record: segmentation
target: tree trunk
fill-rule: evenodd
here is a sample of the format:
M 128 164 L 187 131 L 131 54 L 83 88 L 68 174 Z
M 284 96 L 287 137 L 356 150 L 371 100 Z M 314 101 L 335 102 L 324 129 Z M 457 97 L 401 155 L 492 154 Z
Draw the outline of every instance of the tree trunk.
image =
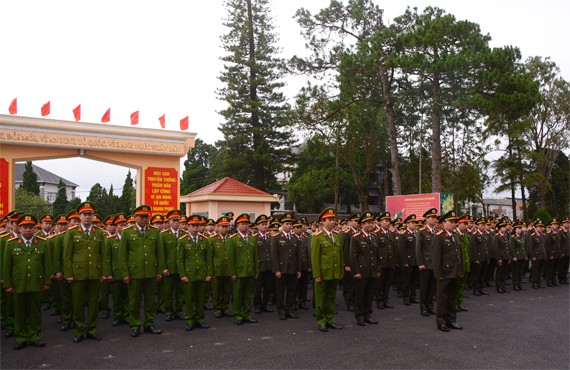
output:
M 392 190 L 394 195 L 401 195 L 401 182 L 400 167 L 396 128 L 393 105 L 391 100 L 390 91 L 390 86 L 387 74 L 387 68 L 383 61 L 380 67 L 380 75 L 382 86 L 384 102 L 386 121 L 388 126 L 390 149 L 391 158 Z
M 340 147 L 339 143 L 338 132 L 337 131 L 336 145 L 335 166 L 335 193 L 334 198 L 335 202 L 334 207 L 335 211 L 338 211 L 339 205 L 340 196 L 339 192 L 340 172 L 339 167 L 340 169 Z
M 432 128 L 432 192 L 437 193 L 441 193 L 442 189 L 441 168 L 442 157 L 441 150 L 441 109 L 439 100 L 440 92 L 440 74 L 436 72 L 434 75 L 432 90 L 432 104 L 431 108 Z M 435 60 L 438 59 L 437 49 L 434 53 Z
M 517 216 L 516 205 L 516 179 L 514 177 L 509 179 L 511 184 L 510 185 L 511 189 L 512 203 L 513 217 L 513 221 L 516 220 Z M 511 139 L 509 135 L 509 160 L 511 164 L 511 167 L 514 160 L 514 158 L 511 143 L 510 144 Z

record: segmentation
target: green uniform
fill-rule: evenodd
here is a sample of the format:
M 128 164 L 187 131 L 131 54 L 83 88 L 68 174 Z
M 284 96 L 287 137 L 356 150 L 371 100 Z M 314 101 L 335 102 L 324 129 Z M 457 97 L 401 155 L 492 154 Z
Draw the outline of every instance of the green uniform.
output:
M 464 276 L 464 269 L 461 245 L 458 235 L 453 232 L 450 233 L 444 230 L 440 230 L 435 236 L 433 242 L 433 272 L 437 282 L 437 288 L 436 299 L 437 303 L 436 314 L 436 325 L 444 325 L 456 322 L 456 296 L 458 280 Z
M 160 232 L 160 247 L 163 251 L 165 258 L 166 268 L 169 272 L 169 275 L 164 277 L 164 282 L 165 312 L 166 317 L 170 317 L 176 315 L 181 316 L 184 299 L 184 288 L 180 278 L 177 259 L 178 243 L 178 239 L 187 233 L 182 230 L 174 231 L 170 228 Z
M 56 282 L 58 294 L 59 294 L 59 308 L 61 320 L 64 325 L 72 323 L 73 304 L 72 301 L 71 285 L 64 277 L 62 279 Z M 51 250 L 53 251 L 53 267 L 54 273 L 59 273 L 63 275 L 63 258 L 64 242 L 67 231 L 49 238 L 49 242 L 52 246 Z
M 25 240 L 20 236 L 9 239 L 4 247 L 4 253 L 2 269 L 3 289 L 13 288 L 14 320 L 14 329 L 16 341 L 21 343 L 38 341 L 42 326 L 41 319 L 41 302 L 43 298 L 42 288 L 49 285 L 51 281 L 50 274 L 52 270 L 51 260 L 46 239 L 42 237 L 34 236 L 27 247 Z
M 0 300 L 1 298 L 0 307 L 0 314 L 2 323 L 5 324 L 5 329 L 10 332 L 13 332 L 14 328 L 14 314 L 13 299 L 13 295 L 6 294 L 4 287 L 0 284 Z M 14 236 L 11 232 L 7 231 L 7 232 L 0 234 L 0 269 L 3 265 L 2 260 L 3 259 L 5 247 L 8 240 Z
M 110 270 L 106 253 L 105 244 L 106 234 L 100 229 L 92 226 L 88 236 L 87 231 L 82 225 L 68 229 L 65 235 L 63 253 L 63 274 L 66 279 L 73 278 L 71 285 L 73 313 L 73 319 L 75 326 L 75 336 L 83 336 L 85 331 L 90 335 L 95 335 L 98 316 L 98 308 L 101 277 L 110 276 Z M 87 325 L 85 325 L 85 305 L 87 301 Z
M 376 283 L 377 273 L 381 272 L 380 257 L 380 252 L 377 243 L 377 239 L 371 234 L 367 235 L 362 231 L 355 234 L 351 237 L 351 241 L 349 259 L 353 277 L 357 275 L 361 275 L 360 279 L 354 278 L 354 292 L 355 316 L 357 320 L 368 320 L 371 318 L 373 297 L 376 291 Z
M 470 250 L 469 252 L 470 236 L 467 231 L 461 235 L 458 231 L 457 233 L 459 237 L 462 253 L 463 262 L 464 276 L 458 280 L 458 285 L 456 299 L 456 303 L 457 307 L 461 307 L 463 303 L 464 299 L 464 294 L 465 286 L 467 282 L 468 274 L 470 271 L 471 262 L 470 264 Z
M 331 325 L 334 321 L 336 290 L 337 290 L 338 282 L 343 277 L 344 267 L 344 260 L 342 246 L 342 240 L 340 234 L 334 231 L 329 234 L 325 231 L 313 233 L 311 237 L 311 260 L 313 275 L 314 279 L 321 279 L 320 283 L 315 282 L 314 286 L 315 292 L 315 305 L 317 322 L 319 326 Z
M 181 278 L 187 278 L 188 282 L 184 284 L 184 296 L 186 307 L 186 324 L 193 325 L 204 323 L 204 313 L 206 281 L 206 277 L 212 275 L 212 265 L 208 253 L 208 241 L 204 236 L 200 235 L 194 237 L 190 234 L 186 234 L 178 239 L 178 251 L 177 255 L 178 269 Z
M 214 314 L 219 315 L 228 314 L 230 298 L 232 293 L 232 285 L 231 276 L 228 263 L 229 262 L 228 249 L 228 234 L 224 237 L 218 234 L 213 236 L 208 239 L 209 257 L 212 262 L 213 269 L 212 290 L 214 309 Z
M 527 258 L 525 242 L 523 235 L 519 235 L 515 233 L 509 239 L 509 253 L 512 261 L 511 265 L 512 279 L 513 289 L 518 290 L 522 289 L 522 276 L 524 272 L 525 263 Z
M 156 286 L 155 282 L 164 269 L 165 264 L 163 251 L 159 247 L 159 239 L 160 235 L 158 229 L 152 226 L 147 226 L 142 230 L 135 224 L 134 226 L 124 229 L 122 233 L 120 248 L 120 261 L 122 278 L 130 278 L 128 289 L 129 297 L 129 313 L 130 327 L 133 329 L 139 329 L 141 324 L 140 315 L 141 296 L 144 296 L 144 329 L 154 325 L 154 320 L 156 316 L 157 305 L 156 298 Z
M 117 234 L 112 236 L 107 236 L 106 243 L 106 252 L 109 265 L 111 269 L 111 273 L 114 279 L 112 282 L 109 282 L 110 291 L 113 303 L 112 312 L 113 319 L 119 324 L 127 321 L 128 317 L 128 313 L 127 309 L 128 305 L 128 292 L 127 285 L 121 280 L 120 247 L 121 239 L 120 235 Z
M 234 320 L 241 321 L 251 319 L 251 315 L 252 301 L 254 289 L 254 278 L 258 275 L 259 271 L 257 245 L 254 237 L 244 237 L 239 232 L 229 237 L 228 242 L 228 267 L 230 272 L 230 276 L 236 276 L 236 280 L 233 283 L 233 302 Z

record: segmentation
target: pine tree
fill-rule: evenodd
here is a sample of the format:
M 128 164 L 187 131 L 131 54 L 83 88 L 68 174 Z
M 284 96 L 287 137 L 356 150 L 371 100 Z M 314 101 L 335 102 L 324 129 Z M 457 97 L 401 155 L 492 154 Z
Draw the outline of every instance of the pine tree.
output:
M 27 161 L 25 165 L 25 169 L 23 175 L 22 188 L 29 193 L 35 195 L 40 195 L 40 188 L 37 175 L 34 171 L 31 161 Z
M 290 147 L 294 140 L 287 130 L 290 118 L 290 108 L 280 90 L 283 86 L 284 62 L 275 55 L 280 52 L 276 45 L 278 40 L 271 20 L 268 0 L 228 0 L 224 3 L 229 12 L 224 24 L 230 30 L 220 38 L 228 55 L 221 58 L 224 63 L 224 70 L 219 78 L 224 85 L 218 92 L 219 98 L 227 103 L 227 108 L 219 112 L 225 119 L 220 128 L 225 137 L 219 144 L 221 151 L 221 173 L 227 176 L 231 176 L 264 190 L 275 188 L 277 184 L 277 174 L 283 171 L 291 156 Z
M 122 207 L 122 212 L 124 212 L 129 215 L 135 207 L 136 201 L 136 192 L 130 170 L 129 170 L 123 186 L 122 193 L 120 199 Z
M 67 197 L 67 193 L 66 186 L 61 178 L 58 185 L 58 190 L 56 198 L 53 203 L 53 214 L 56 215 L 62 214 L 66 212 L 69 202 Z

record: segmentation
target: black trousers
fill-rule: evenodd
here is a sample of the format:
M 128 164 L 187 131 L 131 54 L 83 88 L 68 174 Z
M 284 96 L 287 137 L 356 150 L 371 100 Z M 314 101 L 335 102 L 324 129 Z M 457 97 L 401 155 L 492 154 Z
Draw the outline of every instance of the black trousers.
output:
M 258 278 L 254 280 L 254 295 L 253 304 L 254 308 L 263 308 L 267 307 L 269 296 L 274 293 L 274 273 L 271 271 L 264 271 L 259 273 Z
M 377 292 L 377 302 L 387 304 L 389 301 L 389 295 L 393 268 L 389 267 L 381 268 L 381 275 L 378 279 Z
M 416 298 L 416 290 L 418 283 L 419 271 L 417 266 L 411 266 L 408 268 L 403 267 L 402 272 L 402 296 L 404 301 L 415 300 Z
M 299 280 L 298 278 L 297 285 L 296 293 L 297 299 L 297 303 L 300 305 L 305 305 L 307 301 L 307 288 L 311 273 L 307 271 L 303 271 Z
M 447 324 L 456 321 L 456 298 L 458 283 L 458 279 L 449 279 L 437 280 L 437 292 L 436 299 L 437 303 L 436 324 L 439 325 Z
M 420 308 L 422 311 L 427 310 L 433 310 L 434 305 L 433 302 L 433 297 L 435 293 L 436 289 L 436 283 L 433 271 L 433 269 L 427 269 L 423 270 L 420 270 Z
M 362 320 L 370 318 L 372 313 L 372 303 L 376 290 L 376 278 L 363 278 L 359 279 L 354 279 L 354 287 L 355 295 L 354 299 L 355 309 L 355 316 L 357 320 Z
M 532 283 L 535 284 L 540 284 L 544 270 L 545 260 L 540 260 L 536 259 L 538 260 L 533 261 L 531 267 Z
M 350 304 L 354 303 L 354 281 L 353 274 L 346 271 L 345 270 L 342 282 L 343 286 L 343 296 L 346 304 Z
M 558 267 L 558 277 L 559 281 L 563 282 L 567 282 L 567 277 L 568 271 L 570 267 L 570 256 L 566 256 L 561 258 Z
M 297 283 L 297 278 L 296 274 L 282 274 L 280 279 L 276 279 L 276 298 L 277 308 L 279 315 L 284 315 L 288 314 L 292 312 L 294 307 L 296 287 Z

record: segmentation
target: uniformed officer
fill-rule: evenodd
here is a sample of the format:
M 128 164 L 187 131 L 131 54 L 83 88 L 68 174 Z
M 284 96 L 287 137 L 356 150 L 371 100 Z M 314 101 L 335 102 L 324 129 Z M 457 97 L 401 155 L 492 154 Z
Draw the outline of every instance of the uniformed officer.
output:
M 508 271 L 508 266 L 510 263 L 510 254 L 508 248 L 508 237 L 506 233 L 506 224 L 502 221 L 496 224 L 497 231 L 492 240 L 493 257 L 497 261 L 497 265 L 495 277 L 495 281 L 497 292 L 501 294 L 505 293 L 509 293 L 509 291 L 505 289 L 505 282 Z
M 489 255 L 489 248 L 486 233 L 486 227 L 487 221 L 485 217 L 480 217 L 475 222 L 476 228 L 471 235 L 469 247 L 471 264 L 471 284 L 473 291 L 473 295 L 476 296 L 489 295 L 489 293 L 484 292 L 486 272 L 490 256 Z
M 111 280 L 106 280 L 101 283 L 101 289 L 99 305 L 99 310 L 101 313 L 101 319 L 108 319 L 111 315 L 111 308 L 109 304 L 109 298 L 111 294 L 110 288 Z M 114 215 L 110 214 L 104 218 L 103 223 L 105 226 L 105 232 L 108 240 L 108 236 L 116 236 L 116 227 L 113 222 Z
M 509 253 L 512 261 L 511 265 L 512 279 L 513 290 L 516 291 L 527 290 L 522 287 L 522 276 L 524 272 L 525 264 L 528 259 L 526 251 L 525 240 L 523 233 L 523 219 L 518 219 L 514 224 L 514 233 L 509 239 Z
M 270 235 L 268 234 L 269 222 L 269 218 L 263 214 L 256 218 L 254 223 L 257 226 L 258 232 L 253 235 L 256 242 L 259 262 L 259 274 L 254 283 L 254 292 L 253 305 L 256 314 L 260 314 L 263 312 L 274 312 L 268 305 L 270 295 L 274 295 L 275 278 L 272 267 Z
M 361 214 L 359 213 L 355 213 L 346 220 L 346 228 L 341 232 L 341 236 L 343 244 L 343 255 L 345 264 L 344 269 L 344 274 L 342 282 L 343 294 L 346 306 L 348 311 L 354 311 L 353 307 L 354 305 L 354 287 L 353 276 L 351 272 L 350 250 L 351 248 L 351 237 L 359 232 L 359 224 L 358 224 Z
M 545 250 L 547 259 L 545 265 L 545 270 L 547 285 L 549 287 L 559 286 L 556 274 L 558 269 L 558 265 L 561 255 L 561 239 L 559 231 L 559 223 L 557 218 L 552 218 L 548 225 L 552 229 L 546 234 L 545 241 Z
M 379 220 L 379 228 L 375 234 L 380 255 L 381 274 L 377 283 L 377 308 L 383 309 L 386 308 L 393 308 L 393 306 L 389 304 L 389 298 L 390 286 L 394 264 L 395 248 L 395 239 L 389 230 L 391 222 L 391 216 L 389 212 L 383 212 L 377 215 L 377 219 Z
M 187 233 L 181 229 L 181 212 L 177 208 L 167 213 L 165 219 L 168 224 L 168 228 L 164 230 L 160 233 L 160 247 L 163 251 L 165 258 L 165 268 L 163 271 L 164 278 L 163 280 L 165 304 L 165 321 L 171 321 L 174 319 L 184 320 L 182 312 L 184 291 L 177 264 L 178 239 Z
M 112 325 L 117 326 L 128 323 L 128 291 L 127 286 L 120 277 L 122 277 L 120 261 L 120 245 L 123 231 L 126 227 L 127 223 L 127 219 L 125 213 L 118 213 L 113 218 L 112 222 L 115 229 L 115 234 L 107 236 L 106 243 L 106 253 L 114 280 L 108 282 L 113 303 L 112 310 L 113 321 Z
M 1 302 L 0 306 L 2 319 L 2 329 L 6 329 L 5 336 L 7 338 L 14 336 L 14 314 L 13 295 L 6 294 L 5 289 L 1 289 Z M 5 245 L 10 238 L 19 236 L 19 231 L 18 220 L 22 214 L 16 211 L 11 211 L 5 216 L 6 224 L 6 231 L 0 235 L 0 263 L 3 257 Z M 0 285 L 2 281 L 2 276 L 0 276 Z
M 558 279 L 560 284 L 569 285 L 567 274 L 570 266 L 570 217 L 564 217 L 561 222 L 562 225 L 560 233 L 561 235 L 561 257 L 558 270 Z
M 134 209 L 135 219 L 135 225 L 123 230 L 120 247 L 120 260 L 123 283 L 128 284 L 129 300 L 129 317 L 131 331 L 130 335 L 134 338 L 140 336 L 140 314 L 141 296 L 144 296 L 144 333 L 161 334 L 162 331 L 154 327 L 154 320 L 156 316 L 156 281 L 162 280 L 161 273 L 165 268 L 164 254 L 159 245 L 159 231 L 154 227 L 148 225 L 151 209 L 150 205 L 142 205 Z
M 416 299 L 416 290 L 419 280 L 419 273 L 415 251 L 417 235 L 416 236 L 417 227 L 416 214 L 410 214 L 404 221 L 406 228 L 406 232 L 399 237 L 398 244 L 399 256 L 401 265 L 403 270 L 402 283 L 402 296 L 404 304 L 409 306 L 413 303 L 419 303 Z
M 544 225 L 543 221 L 539 218 L 538 218 L 533 221 L 534 227 L 534 232 L 532 232 L 529 238 L 529 245 L 530 257 L 532 264 L 531 268 L 532 282 L 532 288 L 535 289 L 542 288 L 541 283 L 542 276 L 544 272 L 544 266 L 546 258 L 545 244 Z
M 463 307 L 464 295 L 465 286 L 467 282 L 468 274 L 470 271 L 470 254 L 469 250 L 470 236 L 468 233 L 468 227 L 470 215 L 463 215 L 458 218 L 457 223 L 457 228 L 456 232 L 458 236 L 462 253 L 462 258 L 464 273 L 463 277 L 459 279 L 458 283 L 456 299 L 456 308 L 457 312 L 464 312 L 470 309 Z
M 455 211 L 450 211 L 439 218 L 443 225 L 443 229 L 438 232 L 433 239 L 432 251 L 433 259 L 433 272 L 437 282 L 437 291 L 436 295 L 437 305 L 436 324 L 438 329 L 446 333 L 451 329 L 462 329 L 462 327 L 456 323 L 456 295 L 458 280 L 463 277 L 464 273 L 463 268 L 463 261 L 460 241 L 455 231 L 457 218 Z
M 305 231 L 306 229 L 306 219 L 300 218 L 293 221 L 293 226 L 294 234 L 298 239 L 300 251 L 299 252 L 301 267 L 301 277 L 298 279 L 296 292 L 297 298 L 297 309 L 308 310 L 306 306 L 307 298 L 307 288 L 311 271 L 309 253 L 309 237 Z
M 217 234 L 208 239 L 209 245 L 209 252 L 213 267 L 213 277 L 211 283 L 212 287 L 213 305 L 214 314 L 216 318 L 220 318 L 229 314 L 229 304 L 232 291 L 232 283 L 228 263 L 228 238 L 230 219 L 226 216 L 222 216 L 216 221 L 218 229 Z
M 360 231 L 351 237 L 351 242 L 349 258 L 351 263 L 351 269 L 354 279 L 355 297 L 354 301 L 355 305 L 355 314 L 357 325 L 362 326 L 366 324 L 378 324 L 378 321 L 371 317 L 372 311 L 372 304 L 373 298 L 376 292 L 376 281 L 380 276 L 381 272 L 380 257 L 380 252 L 377 244 L 377 240 L 372 233 L 374 228 L 374 217 L 370 211 L 364 211 L 359 218 Z
M 249 214 L 243 213 L 236 217 L 235 223 L 237 230 L 236 234 L 231 235 L 228 241 L 228 266 L 233 284 L 233 300 L 234 322 L 241 326 L 244 322 L 257 323 L 257 320 L 251 317 L 252 300 L 254 289 L 254 279 L 258 277 L 259 269 L 257 250 L 257 246 L 254 238 L 249 236 L 250 218 Z
M 333 208 L 327 208 L 321 212 L 319 218 L 323 227 L 322 231 L 313 233 L 311 237 L 311 259 L 314 283 L 316 318 L 320 331 L 327 332 L 329 328 L 336 329 L 342 329 L 342 325 L 334 324 L 335 304 L 336 292 L 339 280 L 343 279 L 344 265 L 344 260 L 342 248 L 342 239 L 338 232 L 334 231 L 336 214 Z
M 420 277 L 420 305 L 421 315 L 426 316 L 430 314 L 436 314 L 433 310 L 433 298 L 436 288 L 436 284 L 433 272 L 432 247 L 432 243 L 435 232 L 435 227 L 438 221 L 436 208 L 432 208 L 424 213 L 425 226 L 419 231 L 416 243 L 416 257 L 418 265 Z
M 294 306 L 297 281 L 301 276 L 300 240 L 292 234 L 293 216 L 291 213 L 285 213 L 280 217 L 281 228 L 281 232 L 271 239 L 271 248 L 272 266 L 276 281 L 276 299 L 278 315 L 281 320 L 292 319 L 296 319 L 299 317 L 293 312 Z
M 186 307 L 186 331 L 190 331 L 196 328 L 201 328 L 206 329 L 210 327 L 205 321 L 204 309 L 206 296 L 205 294 L 206 286 L 206 282 L 211 281 L 212 271 L 212 263 L 208 250 L 208 239 L 199 233 L 199 229 L 203 219 L 200 215 L 194 214 L 187 217 L 187 223 L 189 227 L 189 233 L 181 236 L 178 240 L 178 251 L 177 255 L 178 269 L 181 281 L 184 283 L 184 299 Z
M 41 319 L 41 308 L 42 292 L 48 289 L 51 282 L 50 275 L 52 271 L 51 261 L 52 257 L 49 252 L 46 239 L 42 236 L 34 235 L 34 227 L 38 220 L 32 214 L 23 214 L 17 221 L 21 232 L 20 236 L 10 238 L 4 247 L 2 273 L 3 287 L 7 294 L 13 295 L 14 309 L 14 328 L 16 343 L 14 349 L 19 350 L 28 344 L 39 347 L 43 347 L 47 344 L 39 338 L 42 326 Z

